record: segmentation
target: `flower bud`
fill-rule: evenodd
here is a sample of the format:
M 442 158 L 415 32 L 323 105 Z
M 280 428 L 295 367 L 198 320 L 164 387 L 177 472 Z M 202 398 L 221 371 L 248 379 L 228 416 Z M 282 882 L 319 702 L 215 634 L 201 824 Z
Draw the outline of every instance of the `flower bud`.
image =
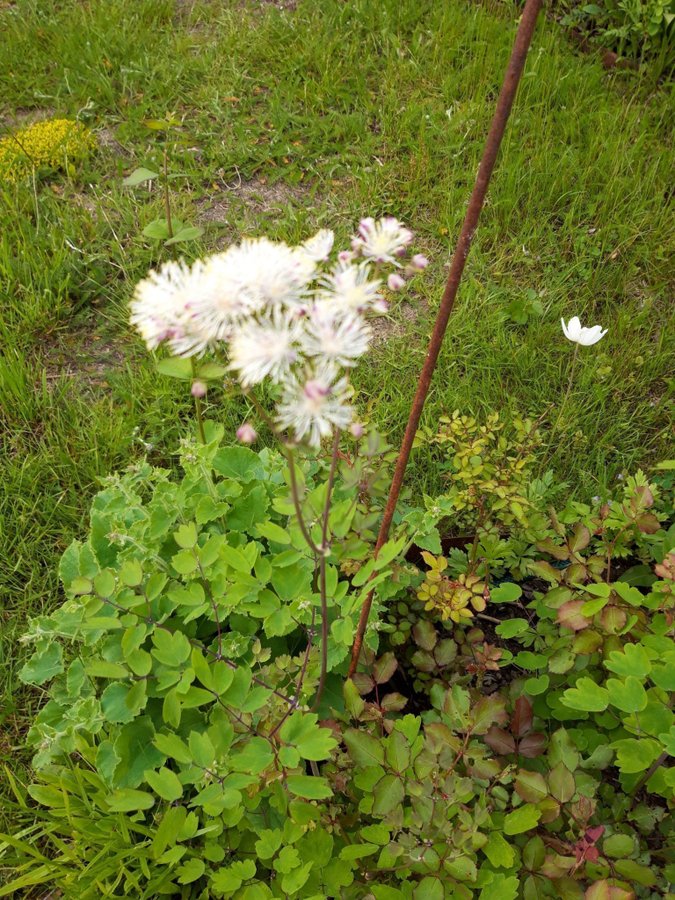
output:
M 204 398 L 207 392 L 207 388 L 206 384 L 202 381 L 195 381 L 192 385 L 191 392 L 193 397 L 198 398 Z
M 351 434 L 354 438 L 359 439 L 363 436 L 364 432 L 364 428 L 362 424 L 356 422 L 351 424 L 350 429 Z
M 237 429 L 236 434 L 237 439 L 243 443 L 250 444 L 254 442 L 257 437 L 257 433 L 250 423 L 245 422 Z
M 405 280 L 397 273 L 393 273 L 389 275 L 387 282 L 388 286 L 391 291 L 397 291 L 401 289 L 405 284 Z
M 411 258 L 411 263 L 414 268 L 421 271 L 425 269 L 429 264 L 429 260 L 422 254 L 416 254 Z

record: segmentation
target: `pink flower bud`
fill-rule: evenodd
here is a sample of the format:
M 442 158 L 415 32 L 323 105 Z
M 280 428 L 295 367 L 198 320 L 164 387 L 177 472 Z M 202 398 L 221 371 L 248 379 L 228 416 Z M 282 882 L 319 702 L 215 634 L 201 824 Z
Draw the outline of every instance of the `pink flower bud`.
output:
M 406 281 L 397 273 L 393 273 L 389 275 L 387 282 L 388 286 L 391 291 L 397 291 L 404 287 Z
M 350 262 L 353 258 L 353 252 L 346 250 L 342 250 L 338 255 L 338 260 L 341 262 Z
M 424 270 L 429 264 L 429 260 L 422 254 L 415 254 L 412 258 L 411 262 L 413 267 L 418 270 Z
M 195 381 L 192 385 L 191 392 L 193 397 L 198 398 L 202 398 L 206 396 L 207 390 L 207 385 L 202 381 Z
M 237 429 L 236 434 L 238 440 L 246 444 L 251 444 L 257 439 L 257 433 L 250 423 L 245 422 Z
M 361 438 L 364 433 L 364 426 L 360 423 L 353 423 L 350 427 L 350 431 L 353 437 L 357 439 Z

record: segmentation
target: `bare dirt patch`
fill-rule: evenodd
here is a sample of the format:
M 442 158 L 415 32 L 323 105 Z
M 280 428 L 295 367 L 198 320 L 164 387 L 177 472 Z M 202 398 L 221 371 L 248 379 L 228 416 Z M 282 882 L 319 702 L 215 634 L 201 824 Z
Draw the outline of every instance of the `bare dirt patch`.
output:
M 121 371 L 134 357 L 134 347 L 122 336 L 98 333 L 85 325 L 72 330 L 56 332 L 46 347 L 43 362 L 48 385 L 55 386 L 69 382 L 92 392 L 98 392 L 110 388 L 109 377 L 115 373 Z
M 304 212 L 320 205 L 314 198 L 310 185 L 291 185 L 281 181 L 270 183 L 263 179 L 253 179 L 248 181 L 241 180 L 221 185 L 207 196 L 196 200 L 197 213 L 195 222 L 218 236 L 217 243 L 228 242 L 248 232 L 259 230 L 262 223 L 272 221 L 286 215 L 289 207 L 303 208 Z

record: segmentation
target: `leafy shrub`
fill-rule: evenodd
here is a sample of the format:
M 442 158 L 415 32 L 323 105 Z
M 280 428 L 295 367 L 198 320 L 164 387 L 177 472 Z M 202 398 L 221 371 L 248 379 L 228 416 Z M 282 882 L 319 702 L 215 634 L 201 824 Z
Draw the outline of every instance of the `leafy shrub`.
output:
M 603 0 L 599 3 L 583 3 L 566 1 L 560 5 L 566 10 L 563 22 L 590 34 L 600 45 L 616 51 L 620 56 L 636 60 L 650 59 L 659 73 L 672 71 L 675 64 L 675 46 L 673 42 L 675 15 L 675 5 L 672 0 Z
M 16 783 L 17 820 L 28 824 L 1 845 L 14 878 L 1 896 L 47 881 L 69 896 L 436 898 L 641 897 L 665 889 L 673 787 L 675 656 L 672 643 L 675 560 L 675 526 L 666 527 L 674 493 L 668 472 L 652 484 L 640 473 L 626 481 L 614 502 L 569 503 L 556 513 L 532 506 L 539 534 L 524 555 L 531 575 L 519 583 L 486 575 L 485 610 L 458 624 L 415 598 L 425 575 L 402 557 L 425 521 L 431 545 L 438 539 L 437 522 L 426 510 L 404 510 L 395 539 L 374 564 L 371 551 L 381 475 L 375 437 L 343 459 L 330 521 L 328 681 L 320 708 L 309 709 L 321 669 L 314 633 L 318 603 L 315 563 L 294 516 L 285 458 L 271 451 L 220 446 L 222 431 L 207 424 L 207 444 L 183 444 L 181 480 L 143 463 L 108 482 L 93 503 L 89 538 L 68 548 L 60 568 L 67 599 L 59 610 L 33 622 L 28 638 L 36 649 L 21 675 L 27 683 L 46 686 L 46 701 L 29 734 L 38 777 L 26 790 Z M 363 670 L 344 682 L 355 618 L 371 574 L 377 583 L 375 609 L 385 625 L 369 629 Z M 325 461 L 318 455 L 303 463 L 303 511 L 315 530 L 325 498 Z M 481 562 L 469 547 L 450 561 L 457 573 Z M 392 612 L 410 625 L 401 631 L 386 627 Z M 39 822 L 29 824 L 29 797 L 41 807 Z

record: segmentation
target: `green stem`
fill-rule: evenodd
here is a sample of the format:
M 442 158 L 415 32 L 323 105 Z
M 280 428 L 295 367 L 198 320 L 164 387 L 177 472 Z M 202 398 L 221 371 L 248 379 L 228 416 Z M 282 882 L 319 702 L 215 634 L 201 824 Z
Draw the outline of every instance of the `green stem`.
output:
M 284 441 L 278 431 L 274 422 L 255 396 L 251 390 L 246 395 L 250 400 L 261 418 L 269 427 L 273 435 L 279 442 L 282 451 L 287 461 L 289 470 L 289 478 L 292 498 L 299 526 L 303 536 L 309 548 L 315 556 L 319 557 L 321 552 L 312 539 L 303 517 L 302 512 L 295 468 L 295 463 L 293 451 Z
M 165 211 L 168 233 L 169 239 L 174 237 L 172 221 L 168 177 L 168 160 L 166 147 L 164 147 L 163 155 L 164 163 L 163 186 Z
M 579 344 L 575 342 L 575 347 L 572 362 L 570 368 L 569 378 L 566 392 L 559 409 L 559 413 L 555 423 L 551 431 L 549 440 L 550 438 L 551 440 L 557 431 L 562 419 L 570 394 L 573 383 L 579 349 Z
M 195 410 L 199 435 L 202 445 L 206 443 L 203 419 L 203 414 L 201 398 L 197 396 L 194 397 L 195 405 Z M 196 366 L 193 358 L 191 358 L 191 362 L 193 378 L 196 378 Z
M 340 431 L 336 430 L 333 443 L 332 454 L 327 486 L 327 491 L 323 514 L 321 552 L 319 566 L 319 583 L 321 603 L 321 668 L 319 684 L 313 706 L 314 710 L 318 707 L 324 690 L 327 671 L 328 625 L 328 610 L 326 580 L 326 559 L 329 551 L 328 538 L 328 529 L 333 487 L 338 458 Z

